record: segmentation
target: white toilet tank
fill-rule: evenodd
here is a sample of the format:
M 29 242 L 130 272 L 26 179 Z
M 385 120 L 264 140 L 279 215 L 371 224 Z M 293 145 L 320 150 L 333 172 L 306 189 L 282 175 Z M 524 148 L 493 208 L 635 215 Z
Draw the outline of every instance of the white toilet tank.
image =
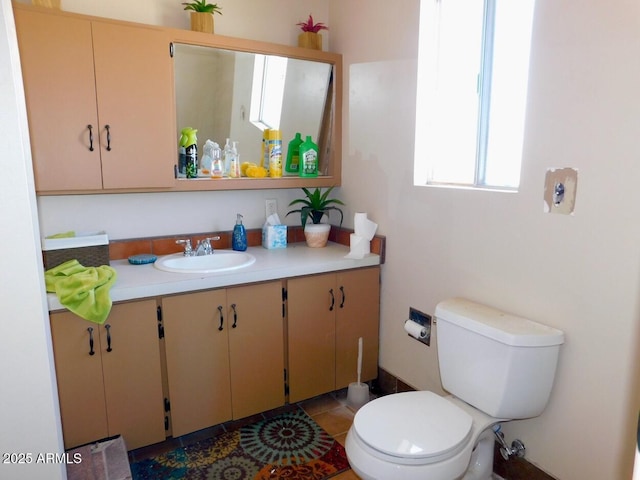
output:
M 560 346 L 564 341 L 563 331 L 461 298 L 452 298 L 439 303 L 436 308 L 438 357 L 443 388 L 455 396 L 493 417 L 507 420 L 528 418 L 540 415 L 545 408 L 553 385 Z

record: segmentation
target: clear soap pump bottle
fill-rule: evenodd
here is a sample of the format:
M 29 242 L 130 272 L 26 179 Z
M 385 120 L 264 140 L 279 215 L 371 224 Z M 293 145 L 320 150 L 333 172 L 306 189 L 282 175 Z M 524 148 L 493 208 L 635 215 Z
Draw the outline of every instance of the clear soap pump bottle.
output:
M 238 251 L 247 251 L 247 238 L 245 226 L 243 225 L 242 220 L 243 216 L 241 214 L 237 214 L 237 218 L 236 223 L 233 230 L 232 239 L 232 249 Z
M 230 164 L 229 177 L 234 178 L 241 178 L 241 173 L 240 160 L 238 152 L 238 142 L 233 140 L 231 150 L 231 157 Z

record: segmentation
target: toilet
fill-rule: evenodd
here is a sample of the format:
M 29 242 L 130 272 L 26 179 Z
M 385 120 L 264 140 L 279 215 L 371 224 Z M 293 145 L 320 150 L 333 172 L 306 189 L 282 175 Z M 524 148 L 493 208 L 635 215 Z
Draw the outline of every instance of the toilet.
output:
M 368 403 L 358 410 L 347 436 L 345 447 L 351 468 L 364 480 L 457 480 L 488 480 L 492 475 L 494 440 L 493 427 L 501 422 L 535 417 L 541 414 L 546 406 L 552 389 L 560 347 L 564 342 L 563 331 L 461 298 L 451 298 L 440 303 L 436 306 L 438 359 L 443 389 L 450 395 L 442 396 L 429 391 L 414 391 L 383 396 Z

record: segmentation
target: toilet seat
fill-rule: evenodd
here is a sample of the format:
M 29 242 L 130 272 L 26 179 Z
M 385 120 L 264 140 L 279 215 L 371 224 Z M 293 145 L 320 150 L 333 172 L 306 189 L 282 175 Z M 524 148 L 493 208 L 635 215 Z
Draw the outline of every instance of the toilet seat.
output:
M 384 396 L 363 406 L 355 415 L 352 428 L 359 439 L 369 448 L 369 452 L 379 458 L 385 458 L 396 463 L 424 465 L 443 461 L 456 455 L 466 447 L 472 435 L 473 417 L 450 401 L 432 392 L 426 391 L 414 391 Z

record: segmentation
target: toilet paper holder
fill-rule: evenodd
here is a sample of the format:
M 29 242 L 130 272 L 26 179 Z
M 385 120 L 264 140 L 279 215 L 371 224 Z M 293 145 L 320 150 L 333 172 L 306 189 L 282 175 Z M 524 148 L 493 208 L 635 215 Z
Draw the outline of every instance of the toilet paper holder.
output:
M 430 347 L 431 331 L 432 319 L 431 315 L 422 312 L 410 306 L 409 311 L 409 319 L 421 325 L 427 329 L 427 335 L 423 338 L 416 338 L 409 335 L 412 338 Z

